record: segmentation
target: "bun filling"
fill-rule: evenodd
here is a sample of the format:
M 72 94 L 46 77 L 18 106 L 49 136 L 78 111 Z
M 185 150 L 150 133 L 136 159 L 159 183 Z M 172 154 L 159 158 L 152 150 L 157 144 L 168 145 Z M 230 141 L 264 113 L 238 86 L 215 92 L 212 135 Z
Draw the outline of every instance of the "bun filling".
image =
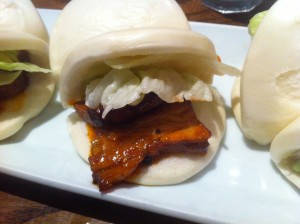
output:
M 143 114 L 126 121 L 118 124 L 107 121 L 101 121 L 101 127 L 96 127 L 88 123 L 88 136 L 91 146 L 91 153 L 88 159 L 93 173 L 93 179 L 101 191 L 106 190 L 116 184 L 125 180 L 135 172 L 139 166 L 151 165 L 160 155 L 167 155 L 171 153 L 192 153 L 205 155 L 209 144 L 208 140 L 211 136 L 211 132 L 197 119 L 190 102 L 186 101 L 185 102 L 172 104 L 162 103 L 154 108 L 149 107 Z M 83 109 L 77 109 L 77 114 L 82 118 L 86 120 L 87 116 L 83 116 Z M 143 106 L 148 104 L 141 103 Z

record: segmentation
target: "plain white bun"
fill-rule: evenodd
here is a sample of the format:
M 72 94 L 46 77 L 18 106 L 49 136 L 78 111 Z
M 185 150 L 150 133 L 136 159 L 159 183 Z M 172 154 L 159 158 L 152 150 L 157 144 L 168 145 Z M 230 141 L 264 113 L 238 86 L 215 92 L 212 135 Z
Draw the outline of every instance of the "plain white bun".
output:
M 30 0 L 0 0 L 0 17 L 2 18 L 0 26 L 0 51 L 19 50 L 26 50 L 29 54 L 30 62 L 45 68 L 49 68 L 48 45 L 48 35 L 45 27 L 38 13 Z M 7 138 L 20 130 L 26 121 L 34 117 L 42 111 L 51 99 L 54 89 L 54 80 L 50 74 L 31 73 L 33 74 L 29 74 L 30 79 L 30 83 L 24 94 L 18 97 L 3 101 L 2 109 L 0 113 L 0 140 Z M 24 99 L 20 101 L 20 97 L 24 97 Z
M 269 144 L 279 132 L 291 122 L 300 116 L 300 24 L 299 20 L 300 16 L 300 1 L 290 0 L 279 0 L 273 5 L 264 18 L 252 40 L 245 62 L 242 73 L 240 84 L 240 103 L 241 111 L 236 113 L 240 113 L 241 122 L 241 128 L 247 137 L 254 140 L 260 144 Z
M 249 50 L 243 69 L 241 78 L 237 78 L 232 89 L 232 106 L 237 122 L 247 138 L 254 140 L 260 144 L 271 144 L 270 148 L 271 158 L 284 176 L 298 187 L 300 187 L 300 174 L 294 171 L 289 163 L 291 157 L 299 157 L 300 142 L 299 138 L 300 126 L 300 19 L 300 1 L 290 0 L 278 0 L 271 8 L 266 15 L 253 38 Z
M 136 171 L 132 176 L 127 179 L 128 182 L 144 185 L 166 185 L 179 183 L 185 181 L 205 168 L 209 164 L 216 154 L 223 136 L 225 128 L 225 120 L 226 116 L 222 101 L 216 90 L 213 90 L 214 97 L 214 101 L 210 102 L 199 102 L 193 103 L 193 107 L 198 119 L 212 132 L 212 136 L 209 140 L 209 147 L 206 155 L 202 156 L 195 156 L 195 154 L 188 155 L 188 153 L 171 155 L 163 158 L 153 165 L 148 166 L 144 166 Z M 68 129 L 72 140 L 77 151 L 82 158 L 87 162 L 90 152 L 90 145 L 87 133 L 86 124 L 79 119 L 77 115 L 74 113 L 69 116 L 68 123 Z

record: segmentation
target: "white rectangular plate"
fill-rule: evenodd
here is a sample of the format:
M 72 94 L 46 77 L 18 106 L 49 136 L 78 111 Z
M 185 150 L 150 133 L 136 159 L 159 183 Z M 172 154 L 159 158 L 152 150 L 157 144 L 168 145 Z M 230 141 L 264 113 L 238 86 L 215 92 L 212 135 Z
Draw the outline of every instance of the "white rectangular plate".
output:
M 88 165 L 77 155 L 69 138 L 66 126 L 66 117 L 72 110 L 63 110 L 58 101 L 54 100 L 41 115 L 27 123 L 21 131 L 11 138 L 0 143 L 0 171 L 4 173 L 53 187 L 88 196 L 175 217 L 197 222 L 214 223 L 299 223 L 300 217 L 300 192 L 283 178 L 271 162 L 268 147 L 261 147 L 248 141 L 244 138 L 235 121 L 230 106 L 230 94 L 234 78 L 226 77 L 216 78 L 215 85 L 224 97 L 227 108 L 227 129 L 219 153 L 208 167 L 203 172 L 182 184 L 171 186 L 155 187 L 135 186 L 127 184 L 123 184 L 111 193 L 101 194 L 92 182 L 91 172 Z M 245 27 L 239 27 L 191 22 L 192 29 L 208 36 L 214 43 L 218 53 L 224 62 L 238 67 L 242 66 L 250 40 Z M 50 32 L 60 11 L 53 10 L 39 10 Z

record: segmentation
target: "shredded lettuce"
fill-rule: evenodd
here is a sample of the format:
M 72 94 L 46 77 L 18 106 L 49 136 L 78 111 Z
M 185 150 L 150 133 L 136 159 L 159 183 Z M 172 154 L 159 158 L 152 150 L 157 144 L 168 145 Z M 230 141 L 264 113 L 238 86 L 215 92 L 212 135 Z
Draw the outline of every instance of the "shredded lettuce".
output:
M 13 82 L 22 72 L 22 71 L 33 72 L 37 72 L 48 73 L 51 71 L 48 69 L 42 68 L 36 65 L 30 63 L 26 63 L 18 62 L 18 51 L 4 51 L 0 52 L 0 85 L 7 85 Z
M 208 58 L 201 55 L 181 54 L 167 54 L 123 57 L 106 60 L 103 62 L 113 69 L 100 79 L 95 80 L 88 84 L 86 88 L 86 104 L 91 108 L 96 108 L 101 104 L 104 108 L 102 116 L 105 117 L 110 110 L 121 108 L 127 105 L 135 105 L 143 99 L 144 95 L 153 92 L 159 97 L 167 103 L 182 102 L 185 100 L 198 101 L 212 101 L 212 95 L 210 85 L 214 75 L 222 75 L 227 74 L 239 76 L 241 71 L 233 67 L 221 63 L 213 58 Z
M 87 86 L 86 93 L 86 104 L 91 108 L 97 108 L 101 104 L 105 109 L 105 114 L 112 109 L 117 109 L 123 107 L 128 104 L 132 103 L 137 100 L 141 97 L 141 92 L 137 89 L 140 82 L 140 79 L 136 76 L 129 70 L 111 70 L 108 74 L 101 79 L 97 79 L 93 81 Z
M 129 104 L 133 104 L 143 98 L 145 94 L 152 92 L 156 93 L 161 99 L 168 103 L 181 102 L 185 100 L 200 101 L 212 101 L 212 95 L 210 85 L 205 83 L 198 78 L 189 74 L 181 74 L 176 71 L 171 69 L 151 68 L 147 68 L 145 69 L 136 70 L 122 69 L 113 69 L 101 79 L 94 80 L 86 87 L 86 104 L 91 108 L 97 108 L 100 104 L 104 107 L 103 116 L 104 118 L 110 110 L 121 108 Z
M 253 37 L 255 34 L 260 24 L 264 18 L 268 11 L 264 11 L 259 13 L 258 13 L 251 18 L 248 25 L 248 30 L 249 34 Z

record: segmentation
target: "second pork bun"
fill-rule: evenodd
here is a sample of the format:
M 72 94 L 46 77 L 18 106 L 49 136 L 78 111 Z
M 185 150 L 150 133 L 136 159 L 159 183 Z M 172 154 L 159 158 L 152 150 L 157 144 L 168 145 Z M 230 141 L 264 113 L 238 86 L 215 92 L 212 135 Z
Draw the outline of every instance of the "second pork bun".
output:
M 0 28 L 0 51 L 26 51 L 29 56 L 30 62 L 41 67 L 47 68 L 49 67 L 48 48 L 48 36 L 47 31 L 38 13 L 30 0 L 16 0 L 12 1 L 0 1 L 1 10 L 0 15 L 5 15 L 5 20 L 1 21 Z M 0 116 L 0 140 L 4 139 L 14 134 L 21 129 L 25 122 L 39 114 L 46 106 L 50 100 L 54 91 L 54 81 L 51 75 L 38 73 L 29 73 L 29 85 L 22 96 L 13 97 L 8 100 L 3 101 L 1 106 L 6 109 L 1 111 Z
M 73 102 L 84 100 L 85 96 L 85 83 L 93 78 L 93 75 L 98 76 L 100 71 L 106 71 L 99 68 L 108 66 L 104 63 L 107 59 L 121 58 L 124 56 L 133 55 L 147 56 L 152 55 L 154 59 L 149 65 L 143 65 L 144 68 L 150 67 L 168 67 L 183 72 L 191 71 L 197 74 L 209 83 L 212 77 L 211 71 L 213 70 L 220 73 L 233 68 L 220 65 L 218 68 L 218 63 L 212 43 L 205 37 L 201 35 L 186 31 L 169 29 L 156 29 L 148 30 L 140 29 L 134 31 L 135 37 L 131 36 L 132 30 L 118 31 L 117 35 L 106 35 L 98 36 L 83 43 L 69 56 L 63 68 L 60 80 L 60 90 L 62 103 L 67 107 L 69 102 Z M 157 163 L 153 165 L 137 170 L 136 175 L 131 176 L 127 181 L 139 184 L 148 185 L 154 185 L 173 184 L 181 182 L 191 177 L 206 167 L 216 154 L 225 129 L 225 111 L 220 97 L 217 91 L 210 87 L 212 94 L 212 101 L 208 102 L 204 101 L 193 102 L 193 107 L 198 119 L 212 132 L 212 136 L 209 140 L 210 144 L 206 155 L 199 156 L 184 154 L 175 154 L 164 158 Z M 73 142 L 80 155 L 86 162 L 90 151 L 90 145 L 88 137 L 86 124 L 78 119 L 77 115 L 72 115 L 69 120 L 69 130 Z M 154 57 L 165 54 L 165 61 L 156 61 Z M 193 60 L 197 60 L 201 66 L 193 65 Z M 176 38 L 176 45 L 168 40 Z M 87 70 L 90 76 L 85 75 Z M 202 63 L 207 63 L 204 67 Z
M 51 64 L 59 76 L 59 88 L 61 101 L 64 107 L 71 107 L 74 102 L 86 100 L 87 86 L 96 81 L 101 81 L 101 91 L 108 97 L 102 97 L 98 93 L 91 97 L 99 101 L 104 108 L 117 109 L 128 104 L 136 103 L 142 95 L 153 92 L 168 103 L 181 102 L 187 98 L 192 101 L 194 110 L 198 118 L 212 132 L 212 136 L 209 140 L 210 145 L 207 154 L 203 156 L 192 156 L 185 154 L 170 155 L 157 163 L 137 172 L 126 181 L 149 185 L 175 184 L 183 181 L 205 168 L 216 154 L 225 129 L 225 113 L 222 102 L 218 93 L 211 85 L 215 74 L 221 75 L 228 74 L 239 75 L 240 72 L 236 69 L 219 62 L 213 43 L 205 36 L 191 31 L 186 17 L 176 2 L 172 0 L 119 1 L 115 0 L 110 1 L 94 0 L 83 1 L 73 0 L 64 10 L 55 25 L 50 47 L 52 57 L 59 54 L 62 60 L 52 60 Z M 86 162 L 90 152 L 90 145 L 88 137 L 86 124 L 78 119 L 76 114 L 69 117 L 69 129 L 74 145 L 81 156 Z M 121 77 L 115 84 L 102 85 L 102 80 L 115 72 Z M 127 74 L 131 74 L 132 80 L 125 80 L 124 85 L 118 86 L 119 82 Z M 161 83 L 173 83 L 177 76 L 183 82 L 177 82 L 173 85 L 161 85 Z M 150 70 L 151 75 L 143 75 L 138 76 L 137 73 Z M 132 88 L 136 90 L 131 92 L 124 97 L 123 91 Z M 79 27 L 74 20 L 74 15 L 79 15 Z M 129 14 L 131 16 L 114 18 L 114 15 Z M 59 47 L 64 43 L 71 43 L 67 48 Z M 103 15 L 94 13 L 99 13 L 99 8 L 105 11 Z M 109 101 L 108 107 L 102 103 Z M 184 85 L 191 82 L 197 85 Z M 110 76 L 112 81 L 117 76 Z M 169 88 L 159 88 L 160 85 Z M 86 14 L 87 9 L 91 14 Z M 100 105 L 96 100 L 95 105 Z M 86 22 L 92 18 L 92 22 Z M 144 79 L 148 80 L 141 84 Z M 63 27 L 68 27 L 64 31 Z M 65 32 L 70 32 L 65 36 Z

